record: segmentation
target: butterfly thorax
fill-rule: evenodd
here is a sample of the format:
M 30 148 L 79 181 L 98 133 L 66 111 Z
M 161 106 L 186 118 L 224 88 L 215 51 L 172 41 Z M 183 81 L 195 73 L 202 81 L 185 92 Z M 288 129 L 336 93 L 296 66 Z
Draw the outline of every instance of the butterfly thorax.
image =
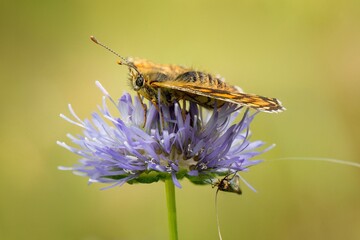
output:
M 159 64 L 143 59 L 136 59 L 128 58 L 127 60 L 135 66 L 138 70 L 140 72 L 145 75 L 151 73 L 162 73 L 169 76 L 172 75 L 178 75 L 192 69 L 178 65 L 168 64 Z

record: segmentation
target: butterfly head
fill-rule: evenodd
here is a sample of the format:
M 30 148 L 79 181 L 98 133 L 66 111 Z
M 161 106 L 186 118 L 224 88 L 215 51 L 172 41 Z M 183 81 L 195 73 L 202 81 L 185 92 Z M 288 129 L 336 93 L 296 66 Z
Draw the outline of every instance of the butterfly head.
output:
M 114 54 L 120 58 L 121 60 L 118 61 L 118 64 L 127 66 L 129 69 L 130 78 L 131 84 L 133 88 L 135 91 L 139 91 L 145 84 L 145 80 L 144 76 L 140 72 L 134 63 L 129 59 L 123 57 L 105 45 L 100 42 L 93 36 L 91 36 L 90 39 L 95 43 L 101 46 Z
M 135 65 L 135 64 L 130 61 L 126 59 L 126 63 L 125 61 L 118 61 L 118 64 L 128 66 L 129 72 L 129 78 L 131 87 L 136 91 L 139 91 L 145 84 L 145 78 L 144 76 L 138 69 Z

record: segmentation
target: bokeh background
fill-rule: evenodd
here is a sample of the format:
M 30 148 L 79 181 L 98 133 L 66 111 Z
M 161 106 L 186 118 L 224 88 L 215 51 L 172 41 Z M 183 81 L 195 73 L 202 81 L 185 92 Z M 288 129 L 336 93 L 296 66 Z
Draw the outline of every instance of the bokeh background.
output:
M 332 1 L 316 0 L 266 1 L 262 0 L 222 1 L 46 1 L 11 1 L 1 0 L 0 5 L 0 59 L 1 63 L 0 158 L 0 240 L 28 239 L 77 240 L 168 239 L 164 183 L 118 187 L 101 192 L 102 185 L 87 185 L 87 179 L 57 169 L 58 165 L 69 166 L 77 162 L 78 157 L 55 144 L 56 140 L 66 141 L 66 132 L 81 133 L 80 129 L 61 119 L 59 113 L 68 114 L 67 104 L 71 103 L 81 118 L 89 117 L 101 100 L 101 93 L 93 83 L 99 79 L 115 99 L 125 91 L 130 91 L 126 81 L 128 70 L 115 64 L 117 58 L 92 43 L 88 36 L 93 35 L 123 55 L 147 58 L 156 62 L 187 65 L 224 76 L 229 83 L 239 85 L 248 92 L 279 98 L 288 110 L 280 114 L 260 114 L 252 124 L 253 138 L 277 144 L 276 148 L 264 155 L 265 162 L 243 175 L 259 192 L 255 193 L 243 186 L 243 196 L 225 193 L 219 193 L 219 215 L 224 239 L 360 239 L 360 168 L 313 161 L 276 161 L 283 157 L 329 157 L 360 163 L 360 26 L 360 2 L 356 0 Z M 208 186 L 196 186 L 184 180 L 182 189 L 177 190 L 178 221 L 180 239 L 218 239 L 215 216 L 214 200 L 215 190 Z

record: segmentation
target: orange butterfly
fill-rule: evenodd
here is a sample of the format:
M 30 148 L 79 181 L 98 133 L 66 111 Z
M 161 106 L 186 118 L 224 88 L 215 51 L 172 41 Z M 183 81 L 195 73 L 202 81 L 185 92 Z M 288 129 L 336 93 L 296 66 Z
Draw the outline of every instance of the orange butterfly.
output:
M 142 59 L 138 59 L 134 60 L 130 58 L 124 58 L 106 46 L 101 43 L 91 36 L 91 40 L 101 46 L 107 49 L 122 59 L 118 64 L 127 66 L 129 70 L 131 85 L 138 94 L 150 100 L 156 107 L 158 99 L 158 89 L 160 89 L 160 99 L 162 103 L 170 105 L 181 100 L 186 100 L 194 102 L 206 108 L 220 107 L 228 102 L 252 108 L 265 112 L 280 112 L 285 110 L 280 101 L 275 98 L 271 98 L 253 94 L 244 93 L 239 87 L 226 84 L 220 77 L 207 73 L 193 70 L 193 69 L 177 65 L 165 64 L 158 64 Z

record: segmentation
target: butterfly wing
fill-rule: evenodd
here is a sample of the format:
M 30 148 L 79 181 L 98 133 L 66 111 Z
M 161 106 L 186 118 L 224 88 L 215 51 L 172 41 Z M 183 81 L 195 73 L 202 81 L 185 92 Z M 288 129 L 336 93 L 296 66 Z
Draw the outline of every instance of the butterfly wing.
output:
M 136 67 L 138 71 L 145 75 L 147 74 L 156 73 L 161 73 L 170 76 L 176 75 L 177 76 L 185 72 L 187 72 L 191 71 L 191 69 L 179 65 L 167 64 L 160 64 L 149 61 L 145 59 L 135 58 L 137 59 L 129 58 L 126 60 L 131 63 Z
M 204 83 L 204 84 L 196 82 L 187 82 L 175 80 L 168 80 L 159 82 L 155 81 L 150 84 L 156 88 L 165 88 L 182 92 L 183 98 L 187 100 L 193 101 L 205 107 L 213 108 L 217 101 L 215 100 L 220 100 L 220 106 L 223 105 L 223 102 L 228 102 L 237 104 L 243 106 L 251 107 L 260 111 L 269 112 L 280 112 L 285 110 L 280 101 L 275 98 L 271 98 L 265 97 L 258 95 L 252 94 L 242 93 L 240 89 L 236 87 L 228 85 L 223 82 L 221 82 L 216 85 L 215 84 L 211 85 Z

